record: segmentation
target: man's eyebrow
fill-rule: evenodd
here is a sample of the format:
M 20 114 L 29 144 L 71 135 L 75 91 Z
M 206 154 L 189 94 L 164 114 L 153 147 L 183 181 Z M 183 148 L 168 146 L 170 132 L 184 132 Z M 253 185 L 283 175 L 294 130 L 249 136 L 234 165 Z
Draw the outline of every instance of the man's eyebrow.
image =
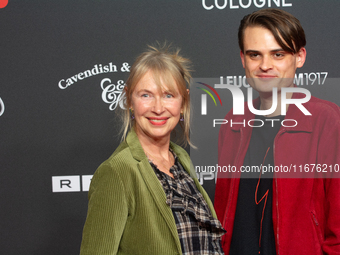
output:
M 260 53 L 260 51 L 254 50 L 247 50 L 246 49 L 245 54 L 254 53 Z
M 251 50 L 246 50 L 245 53 L 247 54 L 252 53 L 256 53 L 260 54 L 262 52 L 257 50 L 253 50 L 249 49 Z M 277 48 L 279 49 L 274 49 L 270 51 L 272 53 L 284 51 L 285 53 L 285 50 L 281 48 Z
M 280 48 L 278 49 L 276 49 L 269 51 L 273 53 L 276 52 L 283 52 L 281 51 L 286 52 L 284 49 Z

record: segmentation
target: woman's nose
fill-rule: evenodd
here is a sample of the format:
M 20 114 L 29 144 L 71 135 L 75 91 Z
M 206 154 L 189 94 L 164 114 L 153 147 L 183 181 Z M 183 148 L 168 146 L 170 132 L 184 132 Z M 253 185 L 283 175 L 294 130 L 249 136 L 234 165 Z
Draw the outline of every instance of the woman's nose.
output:
M 164 107 L 162 98 L 160 98 L 156 97 L 154 103 L 153 107 L 153 111 L 157 113 L 157 114 L 161 114 L 164 110 Z

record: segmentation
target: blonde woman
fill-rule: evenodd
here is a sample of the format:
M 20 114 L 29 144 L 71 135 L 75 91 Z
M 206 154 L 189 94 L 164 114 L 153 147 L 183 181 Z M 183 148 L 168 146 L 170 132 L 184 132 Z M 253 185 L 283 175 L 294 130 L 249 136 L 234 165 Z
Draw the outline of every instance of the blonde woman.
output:
M 190 158 L 184 149 L 169 140 L 171 133 L 179 122 L 183 128 L 184 140 L 189 143 L 190 100 L 187 87 L 191 78 L 188 67 L 189 61 L 179 55 L 179 50 L 173 51 L 165 46 L 160 49 L 153 47 L 141 54 L 131 68 L 129 77 L 126 83 L 126 102 L 129 109 L 125 112 L 123 141 L 109 159 L 100 165 L 93 177 L 89 193 L 89 202 L 87 219 L 84 228 L 80 255 L 109 254 L 151 255 L 196 254 L 223 254 L 220 241 L 221 237 L 225 232 L 217 219 L 213 206 L 207 194 L 199 184 L 198 179 L 190 177 Z

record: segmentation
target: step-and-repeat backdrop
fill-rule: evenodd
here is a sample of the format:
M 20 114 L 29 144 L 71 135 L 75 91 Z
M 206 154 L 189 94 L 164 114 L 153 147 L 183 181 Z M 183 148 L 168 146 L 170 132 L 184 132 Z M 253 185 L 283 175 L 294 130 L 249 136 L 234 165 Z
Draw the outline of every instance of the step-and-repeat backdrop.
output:
M 131 66 L 136 56 L 146 49 L 146 45 L 167 41 L 182 49 L 182 54 L 193 62 L 195 80 L 191 90 L 194 106 L 192 136 L 197 149 L 186 148 L 193 156 L 193 162 L 197 167 L 200 181 L 213 199 L 216 173 L 204 171 L 204 167 L 217 164 L 217 138 L 220 125 L 213 122 L 215 112 L 226 114 L 232 106 L 232 99 L 228 90 L 218 89 L 222 103 L 214 104 L 213 99 L 208 96 L 204 102 L 206 113 L 202 112 L 202 95 L 206 93 L 199 82 L 207 82 L 214 87 L 213 81 L 236 85 L 244 90 L 247 86 L 239 55 L 237 32 L 239 22 L 244 15 L 262 8 L 277 7 L 292 13 L 301 21 L 307 36 L 307 61 L 303 68 L 299 69 L 295 78 L 297 85 L 309 89 L 313 95 L 339 104 L 338 96 L 340 89 L 337 79 L 340 67 L 340 55 L 339 46 L 340 40 L 339 21 L 340 1 L 278 0 L 100 0 L 96 1 L 82 0 L 37 1 L 19 0 L 0 0 L 0 161 L 1 175 L 0 182 L 1 254 L 12 255 L 22 254 L 43 255 L 78 254 L 83 226 L 87 210 L 87 193 L 92 175 L 100 163 L 110 156 L 120 142 L 118 112 L 121 108 L 119 100 Z M 220 115 L 215 118 L 224 118 Z

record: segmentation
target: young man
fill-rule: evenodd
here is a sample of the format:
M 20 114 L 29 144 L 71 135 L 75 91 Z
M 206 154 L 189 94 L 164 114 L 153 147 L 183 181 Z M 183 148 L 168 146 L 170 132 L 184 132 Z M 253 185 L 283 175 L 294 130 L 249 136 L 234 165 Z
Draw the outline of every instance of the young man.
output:
M 267 110 L 265 116 L 254 115 L 245 104 L 245 115 L 234 115 L 231 110 L 224 119 L 232 120 L 233 125 L 222 125 L 219 134 L 219 166 L 236 166 L 237 172 L 231 175 L 219 173 L 216 185 L 215 200 L 215 208 L 219 219 L 227 232 L 224 236 L 222 242 L 225 253 L 233 255 L 266 254 L 295 255 L 340 254 L 340 180 L 334 171 L 334 167 L 338 167 L 340 162 L 340 111 L 338 105 L 313 97 L 301 107 L 297 104 L 286 104 L 286 115 L 281 113 L 281 91 L 287 99 L 298 101 L 307 96 L 303 93 L 293 93 L 295 86 L 293 82 L 296 69 L 302 67 L 306 59 L 305 38 L 304 31 L 299 21 L 289 13 L 276 9 L 263 9 L 243 17 L 238 32 L 241 59 L 248 82 L 259 94 L 259 98 L 253 101 L 254 108 L 261 111 Z M 283 175 L 279 172 L 274 171 L 245 173 L 242 169 L 251 169 L 251 166 L 257 166 L 260 170 L 273 168 L 280 169 L 291 169 L 291 175 Z M 308 175 L 317 178 L 301 178 L 307 176 L 299 173 L 301 165 L 303 169 L 315 167 L 314 172 L 304 170 Z M 311 115 L 301 111 L 303 106 Z M 271 106 L 277 100 L 276 110 Z M 277 90 L 277 99 L 275 93 L 274 86 Z

